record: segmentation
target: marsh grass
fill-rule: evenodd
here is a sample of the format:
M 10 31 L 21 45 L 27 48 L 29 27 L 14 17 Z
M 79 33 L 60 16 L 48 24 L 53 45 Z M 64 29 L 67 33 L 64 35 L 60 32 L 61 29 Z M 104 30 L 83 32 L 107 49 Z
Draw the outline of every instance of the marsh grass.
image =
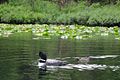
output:
M 120 22 L 120 9 L 119 4 L 114 4 L 116 5 L 111 4 L 107 5 L 102 5 L 99 3 L 93 3 L 92 5 L 88 6 L 86 5 L 84 1 L 81 1 L 77 3 L 74 2 L 70 3 L 62 8 L 60 10 L 60 7 L 56 4 L 52 2 L 47 1 L 39 0 L 34 1 L 34 3 L 30 2 L 27 1 L 29 0 L 10 0 L 10 2 L 8 3 L 0 4 L 0 22 L 5 23 L 20 23 L 18 24 L 25 23 L 34 23 L 45 24 L 43 23 L 50 24 L 77 24 L 88 25 L 92 25 L 97 26 L 95 25 L 110 26 L 120 26 L 119 24 Z

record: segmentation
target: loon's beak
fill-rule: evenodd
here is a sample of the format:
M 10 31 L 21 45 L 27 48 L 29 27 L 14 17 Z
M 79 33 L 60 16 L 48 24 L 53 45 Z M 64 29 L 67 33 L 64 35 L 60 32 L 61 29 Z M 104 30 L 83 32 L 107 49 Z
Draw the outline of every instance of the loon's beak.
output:
M 41 59 L 38 60 L 41 61 L 45 62 L 47 60 Z

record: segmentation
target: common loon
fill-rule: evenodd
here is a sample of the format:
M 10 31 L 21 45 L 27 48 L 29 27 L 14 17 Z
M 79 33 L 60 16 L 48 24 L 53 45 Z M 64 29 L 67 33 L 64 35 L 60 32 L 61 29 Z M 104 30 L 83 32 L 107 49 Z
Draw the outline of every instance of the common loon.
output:
M 40 69 L 42 69 L 46 70 L 47 66 L 62 66 L 68 64 L 66 63 L 68 62 L 59 60 L 53 59 L 47 59 L 47 55 L 45 53 L 41 52 L 39 52 L 39 57 L 40 57 L 38 65 Z

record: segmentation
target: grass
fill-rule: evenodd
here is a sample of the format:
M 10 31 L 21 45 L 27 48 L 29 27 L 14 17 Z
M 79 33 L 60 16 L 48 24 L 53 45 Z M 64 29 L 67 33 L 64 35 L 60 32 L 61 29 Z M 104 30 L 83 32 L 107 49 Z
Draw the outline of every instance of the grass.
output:
M 36 0 L 34 3 L 27 2 L 27 0 L 21 0 L 23 1 L 16 0 L 14 1 L 12 1 L 9 3 L 0 4 L 0 22 L 3 23 L 7 23 L 24 24 L 31 23 L 36 24 L 34 23 L 45 24 L 77 24 L 88 25 L 97 26 L 95 25 L 104 26 L 120 26 L 120 9 L 119 4 L 111 5 L 113 4 L 106 5 L 102 5 L 98 3 L 95 3 L 90 6 L 86 6 L 84 1 L 80 2 L 77 3 L 73 2 L 68 5 L 67 5 L 60 9 L 60 8 L 57 4 L 47 1 Z

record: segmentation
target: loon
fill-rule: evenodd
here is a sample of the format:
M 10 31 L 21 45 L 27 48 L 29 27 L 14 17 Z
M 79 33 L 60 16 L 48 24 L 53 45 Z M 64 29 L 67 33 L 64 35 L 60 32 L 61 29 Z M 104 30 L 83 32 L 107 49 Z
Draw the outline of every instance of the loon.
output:
M 39 52 L 39 57 L 40 57 L 38 65 L 40 69 L 45 70 L 46 70 L 47 66 L 63 66 L 67 64 L 67 63 L 68 62 L 59 60 L 53 59 L 47 59 L 47 55 L 45 53 L 41 52 Z
M 45 53 L 41 52 L 39 52 L 39 56 L 40 58 L 38 64 L 38 65 L 40 69 L 41 70 L 47 71 L 46 70 L 47 68 L 46 63 L 47 57 Z

